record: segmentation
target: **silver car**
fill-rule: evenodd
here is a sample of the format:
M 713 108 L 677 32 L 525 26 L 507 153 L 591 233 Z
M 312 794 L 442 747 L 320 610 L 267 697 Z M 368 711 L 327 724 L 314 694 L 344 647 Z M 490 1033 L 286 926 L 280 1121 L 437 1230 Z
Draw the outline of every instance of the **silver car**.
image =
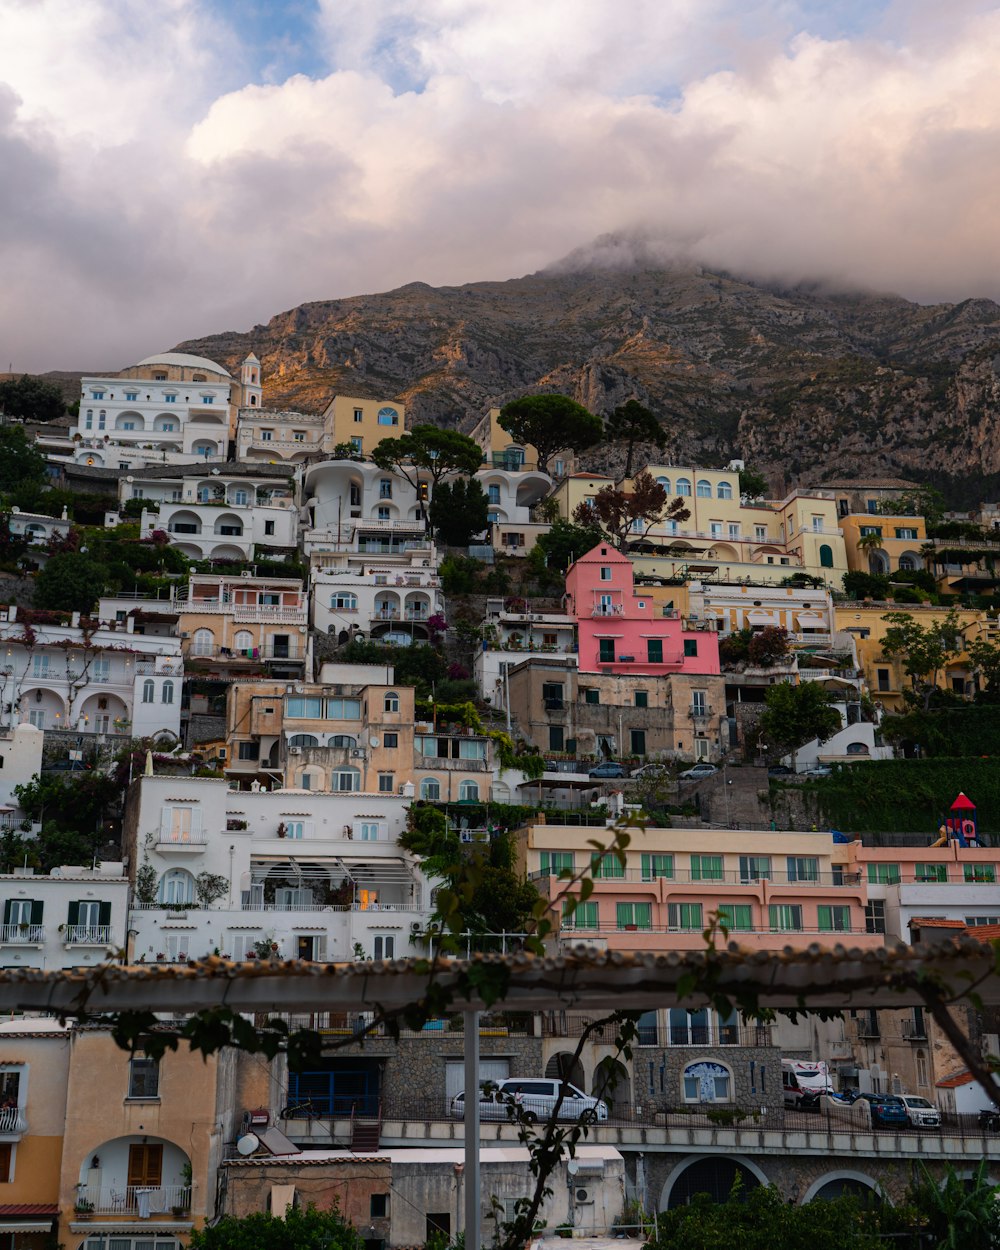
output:
M 494 1089 L 481 1090 L 479 1109 L 481 1120 L 514 1120 L 519 1110 L 524 1121 L 530 1123 L 547 1119 L 551 1114 L 559 1097 L 560 1085 L 564 1085 L 563 1099 L 559 1109 L 559 1119 L 590 1124 L 608 1120 L 608 1108 L 606 1103 L 585 1093 L 569 1083 L 547 1078 L 510 1078 L 497 1082 Z M 451 1103 L 451 1114 L 456 1118 L 464 1118 L 464 1091 L 456 1094 Z
M 904 1104 L 909 1124 L 916 1128 L 941 1128 L 941 1114 L 937 1106 L 925 1098 L 909 1094 L 898 1095 L 898 1100 Z

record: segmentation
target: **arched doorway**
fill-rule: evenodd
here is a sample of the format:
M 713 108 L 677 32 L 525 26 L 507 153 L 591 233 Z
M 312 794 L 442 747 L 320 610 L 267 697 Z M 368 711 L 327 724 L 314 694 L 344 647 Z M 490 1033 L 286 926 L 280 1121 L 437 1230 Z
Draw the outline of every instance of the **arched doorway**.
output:
M 595 1069 L 591 1091 L 595 1097 L 600 1098 L 608 1104 L 610 1115 L 620 1117 L 628 1114 L 631 1106 L 631 1081 L 627 1070 L 623 1064 L 611 1056 L 607 1056 L 600 1061 Z
M 562 1079 L 583 1090 L 585 1086 L 584 1072 L 579 1059 L 575 1059 L 572 1052 L 557 1052 L 550 1057 L 546 1065 L 544 1073 L 545 1077 L 552 1079 Z
M 667 1179 L 661 1198 L 660 1209 L 669 1209 L 688 1204 L 696 1194 L 706 1193 L 712 1201 L 723 1202 L 727 1200 L 737 1180 L 740 1182 L 740 1194 L 743 1201 L 752 1189 L 769 1184 L 763 1172 L 748 1160 L 720 1155 L 696 1157 Z
M 856 1196 L 863 1205 L 883 1202 L 884 1198 L 875 1180 L 863 1173 L 856 1171 L 840 1171 L 822 1176 L 809 1187 L 802 1199 L 803 1205 L 814 1200 L 835 1200 L 846 1195 Z

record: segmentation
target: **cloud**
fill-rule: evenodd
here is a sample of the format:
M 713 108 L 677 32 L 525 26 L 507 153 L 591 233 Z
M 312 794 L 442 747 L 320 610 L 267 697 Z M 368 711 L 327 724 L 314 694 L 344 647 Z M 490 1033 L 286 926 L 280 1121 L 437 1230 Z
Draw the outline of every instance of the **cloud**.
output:
M 18 53 L 0 51 L 0 160 L 17 174 L 0 189 L 0 315 L 15 368 L 124 364 L 185 337 L 249 325 L 302 301 L 383 289 L 407 282 L 456 283 L 528 273 L 610 234 L 617 264 L 626 240 L 639 239 L 643 256 L 695 258 L 710 265 L 788 279 L 823 278 L 934 300 L 1000 295 L 1000 249 L 994 211 L 1000 180 L 994 157 L 1000 138 L 1000 15 L 994 5 L 955 0 L 943 25 L 936 5 L 917 0 L 883 6 L 723 0 L 634 0 L 627 23 L 609 0 L 513 0 L 501 7 L 488 0 L 316 0 L 313 72 L 270 83 L 252 80 L 253 52 L 224 10 L 206 0 L 0 0 L 18 38 Z

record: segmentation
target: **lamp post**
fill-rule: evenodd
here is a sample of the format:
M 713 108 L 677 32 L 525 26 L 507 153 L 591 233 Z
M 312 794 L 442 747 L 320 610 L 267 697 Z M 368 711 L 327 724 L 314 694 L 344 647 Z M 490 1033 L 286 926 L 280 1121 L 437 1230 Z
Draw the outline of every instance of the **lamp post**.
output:
M 430 531 L 430 525 L 429 512 L 434 482 L 434 475 L 437 461 L 440 455 L 439 450 L 433 448 L 428 451 L 428 456 L 431 462 L 431 479 L 429 484 L 428 495 L 424 508 L 425 532 Z

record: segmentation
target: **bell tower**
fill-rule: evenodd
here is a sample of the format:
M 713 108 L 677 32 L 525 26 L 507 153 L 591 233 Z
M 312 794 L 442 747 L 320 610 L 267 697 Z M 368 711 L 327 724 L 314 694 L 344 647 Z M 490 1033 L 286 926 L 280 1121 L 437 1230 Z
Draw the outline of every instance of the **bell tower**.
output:
M 262 406 L 261 368 L 259 359 L 251 352 L 242 363 L 240 372 L 241 398 L 240 406 L 258 408 Z

